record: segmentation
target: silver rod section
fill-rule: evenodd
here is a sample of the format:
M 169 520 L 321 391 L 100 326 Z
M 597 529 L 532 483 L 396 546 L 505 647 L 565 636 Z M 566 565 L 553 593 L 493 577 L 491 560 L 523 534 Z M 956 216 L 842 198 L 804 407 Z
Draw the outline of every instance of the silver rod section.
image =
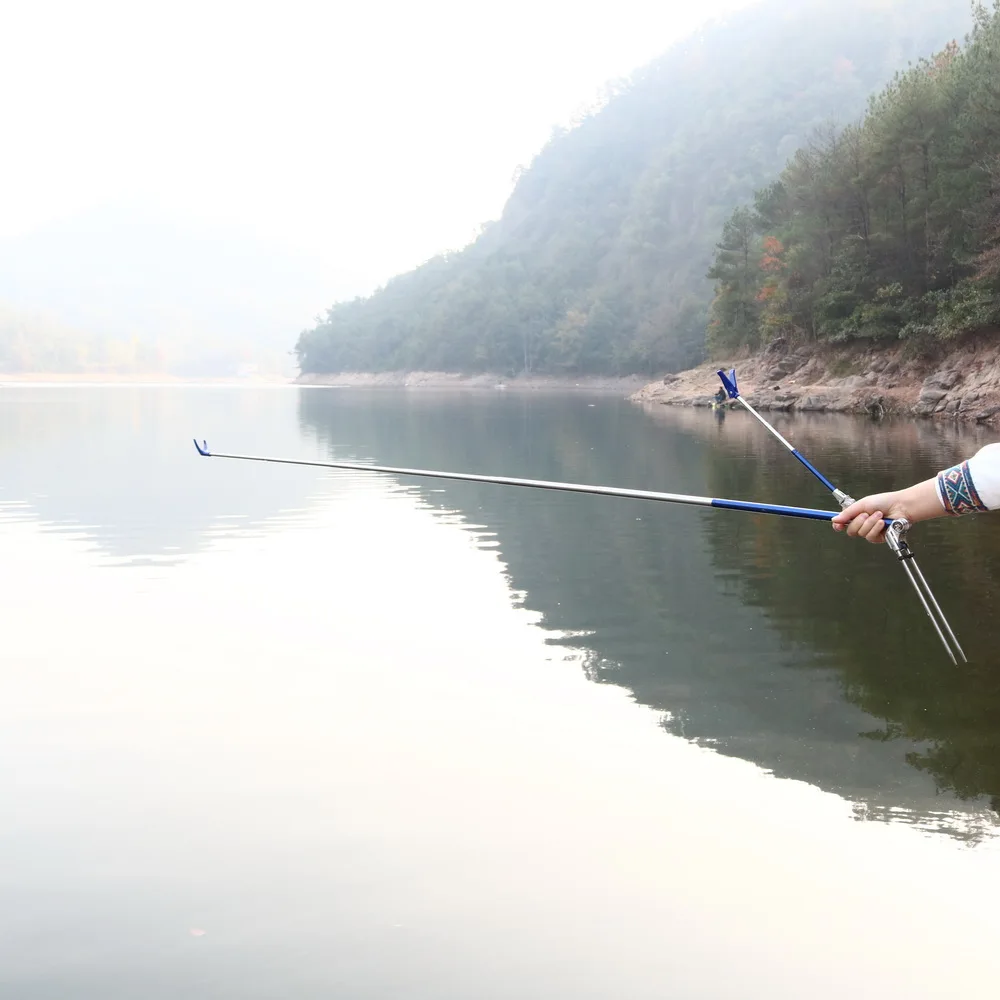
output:
M 938 619 L 945 630 L 963 662 L 968 662 L 967 657 L 938 603 L 915 558 L 911 558 L 912 567 L 922 586 L 928 600 L 936 612 Z
M 726 509 L 828 521 L 836 516 L 835 512 L 807 508 L 631 489 L 497 476 L 383 466 L 348 462 L 327 462 L 209 452 L 205 443 L 194 442 L 201 456 L 247 461 L 419 477 L 511 486 L 556 491 Z
M 776 428 L 768 421 L 739 393 L 736 398 L 747 410 L 755 418 L 789 451 L 793 452 L 796 450 L 794 446 L 778 432 Z
M 908 559 L 900 560 L 923 606 L 952 662 L 957 665 L 957 659 L 942 630 L 911 568 L 908 564 Z
M 240 455 L 211 452 L 201 452 L 209 457 L 344 470 L 379 473 L 523 487 L 530 488 L 647 500 L 702 506 L 712 506 L 712 498 L 664 493 L 649 491 L 508 477 L 415 469 L 342 462 L 326 462 Z
M 735 397 L 754 418 L 787 449 L 794 458 L 798 461 L 831 492 L 841 507 L 845 508 L 854 502 L 853 498 L 840 489 L 814 466 L 766 419 L 738 392 Z

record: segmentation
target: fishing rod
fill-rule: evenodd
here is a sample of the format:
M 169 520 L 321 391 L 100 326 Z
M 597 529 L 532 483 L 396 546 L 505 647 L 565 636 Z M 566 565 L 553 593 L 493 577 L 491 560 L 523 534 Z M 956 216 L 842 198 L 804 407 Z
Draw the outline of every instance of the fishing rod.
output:
M 907 518 L 885 519 L 886 528 L 885 533 L 886 543 L 903 567 L 926 613 L 953 663 L 957 665 L 958 659 L 968 663 L 966 655 L 939 605 L 906 540 L 906 533 L 911 526 Z M 737 401 L 801 463 L 824 487 L 830 491 L 844 510 L 856 501 L 838 488 L 802 455 L 794 446 L 743 397 L 738 388 L 735 368 L 728 371 L 719 369 L 717 373 L 729 398 Z
M 726 509 L 830 522 L 837 513 L 818 509 L 631 489 L 540 480 L 394 467 L 348 462 L 328 462 L 210 452 L 206 441 L 198 442 L 195 438 L 194 443 L 199 454 L 203 457 L 333 469 L 481 483 L 537 489 Z
M 781 443 L 783 447 L 832 493 L 843 509 L 856 501 L 847 494 L 838 488 L 818 470 L 757 411 L 742 395 L 738 389 L 735 369 L 731 369 L 727 374 L 723 369 L 717 372 L 730 399 L 736 400 L 770 433 Z

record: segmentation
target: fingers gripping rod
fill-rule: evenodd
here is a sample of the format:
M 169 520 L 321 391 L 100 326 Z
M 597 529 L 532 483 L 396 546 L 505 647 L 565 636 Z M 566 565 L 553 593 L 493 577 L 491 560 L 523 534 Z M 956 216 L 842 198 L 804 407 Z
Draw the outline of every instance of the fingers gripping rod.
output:
M 906 540 L 905 536 L 911 524 L 905 519 L 886 520 L 886 542 L 903 567 L 926 613 L 953 663 L 969 661 L 931 590 Z M 728 373 L 723 370 L 717 372 L 729 397 L 737 401 L 770 433 L 816 478 L 831 492 L 842 508 L 846 508 L 856 501 L 838 488 L 821 473 L 756 410 L 741 394 L 738 388 L 735 369 L 731 369 Z

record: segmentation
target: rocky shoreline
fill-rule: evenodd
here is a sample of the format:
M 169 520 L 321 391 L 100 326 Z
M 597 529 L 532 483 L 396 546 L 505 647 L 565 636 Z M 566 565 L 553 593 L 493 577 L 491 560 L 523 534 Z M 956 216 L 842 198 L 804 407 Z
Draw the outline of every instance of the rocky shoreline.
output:
M 440 371 L 356 372 L 300 375 L 294 383 L 303 387 L 372 388 L 583 391 L 619 394 L 644 405 L 708 407 L 719 385 L 716 369 L 736 366 L 741 390 L 757 408 L 767 411 L 863 414 L 878 418 L 889 415 L 954 420 L 991 426 L 1000 425 L 1000 342 L 991 337 L 966 337 L 939 347 L 936 353 L 919 354 L 907 343 L 886 347 L 806 345 L 775 341 L 759 354 L 708 362 L 690 370 L 667 375 L 650 384 L 644 376 L 583 376 L 467 374 Z
M 867 414 L 874 417 L 897 415 L 958 420 L 993 425 L 1000 423 L 1000 347 L 994 339 L 967 338 L 937 355 L 916 356 L 908 345 L 881 349 L 791 345 L 783 341 L 774 342 L 761 354 L 740 360 L 705 364 L 685 372 L 668 375 L 633 394 L 630 398 L 639 403 L 679 406 L 709 406 L 719 385 L 716 369 L 736 366 L 741 390 L 760 410 Z

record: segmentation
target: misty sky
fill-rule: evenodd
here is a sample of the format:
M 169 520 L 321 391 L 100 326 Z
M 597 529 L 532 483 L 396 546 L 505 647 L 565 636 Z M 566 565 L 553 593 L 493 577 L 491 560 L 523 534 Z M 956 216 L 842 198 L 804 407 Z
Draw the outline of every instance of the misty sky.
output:
M 34 3 L 7 5 L 0 42 L 0 120 L 6 153 L 0 160 L 0 237 L 26 233 L 51 221 L 108 203 L 126 203 L 200 225 L 237 222 L 273 244 L 322 257 L 331 298 L 360 293 L 435 253 L 467 243 L 480 223 L 498 217 L 518 164 L 528 164 L 557 123 L 565 123 L 596 98 L 604 81 L 630 73 L 710 16 L 745 5 L 751 0 L 649 0 L 464 2 L 363 0 L 352 3 L 112 3 Z

